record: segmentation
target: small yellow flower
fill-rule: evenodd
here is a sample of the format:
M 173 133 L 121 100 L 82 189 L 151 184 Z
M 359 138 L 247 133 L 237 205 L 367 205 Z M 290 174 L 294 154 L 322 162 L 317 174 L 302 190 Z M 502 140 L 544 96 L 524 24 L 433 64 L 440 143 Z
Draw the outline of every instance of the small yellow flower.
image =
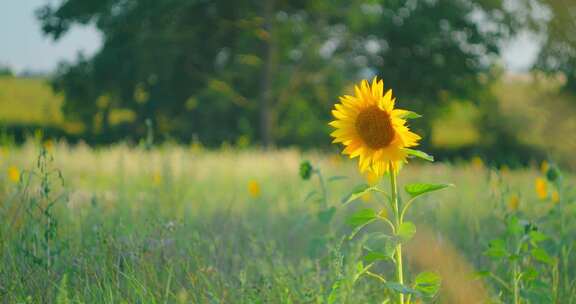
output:
M 545 160 L 544 159 L 541 163 L 540 168 L 541 173 L 545 175 L 547 172 L 549 168 L 550 167 L 548 162 Z
M 511 195 L 508 201 L 508 209 L 513 212 L 518 210 L 520 202 L 520 198 L 516 194 L 512 194 L 514 195 Z
M 256 198 L 257 198 L 260 196 L 261 192 L 260 186 L 258 182 L 254 180 L 250 180 L 248 184 L 248 191 L 251 197 Z
M 20 178 L 20 172 L 18 168 L 14 166 L 10 166 L 12 167 L 9 167 L 7 173 L 9 181 L 10 180 L 15 183 L 19 182 Z
M 484 162 L 481 157 L 476 156 L 471 159 L 471 163 L 474 169 L 480 170 L 484 168 Z
M 373 172 L 372 171 L 368 171 L 365 177 L 367 182 L 370 186 L 376 185 L 380 180 L 380 176 L 379 176 Z
M 551 199 L 554 204 L 556 204 L 560 202 L 560 196 L 558 192 L 558 190 L 557 192 L 556 190 L 551 193 Z
M 539 177 L 536 180 L 535 185 L 535 189 L 538 196 L 541 200 L 545 200 L 548 196 L 547 184 L 545 180 L 543 178 Z

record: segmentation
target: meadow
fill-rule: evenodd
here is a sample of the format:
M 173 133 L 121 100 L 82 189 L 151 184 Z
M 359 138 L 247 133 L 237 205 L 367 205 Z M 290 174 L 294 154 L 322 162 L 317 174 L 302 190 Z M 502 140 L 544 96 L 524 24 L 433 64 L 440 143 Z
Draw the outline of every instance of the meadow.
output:
M 342 202 L 355 184 L 380 182 L 358 174 L 356 163 L 334 153 L 291 150 L 268 151 L 233 149 L 207 150 L 197 146 L 163 145 L 150 150 L 121 144 L 97 149 L 82 145 L 71 146 L 57 142 L 35 142 L 31 140 L 19 147 L 4 145 L 0 151 L 0 220 L 0 303 L 379 303 L 392 296 L 378 281 L 369 277 L 357 278 L 357 264 L 367 232 L 348 239 L 351 228 L 345 219 L 357 209 L 384 205 L 383 197 L 376 193 L 365 194 L 345 207 Z M 407 244 L 408 274 L 423 270 L 436 271 L 442 278 L 440 293 L 431 303 L 514 303 L 512 288 L 520 288 L 518 303 L 574 303 L 576 299 L 576 280 L 574 248 L 574 201 L 573 176 L 566 173 L 552 183 L 537 163 L 523 169 L 489 168 L 478 158 L 470 162 L 429 164 L 415 160 L 403 170 L 399 185 L 432 180 L 456 185 L 417 202 L 409 214 L 418 227 L 415 238 Z M 299 177 L 299 165 L 305 159 L 322 172 L 322 181 L 315 174 L 307 181 Z M 377 270 L 385 277 L 394 271 L 385 263 L 380 263 Z M 509 278 L 512 270 L 526 274 L 516 283 Z M 375 224 L 368 233 L 386 228 Z M 516 238 L 528 241 L 516 248 Z

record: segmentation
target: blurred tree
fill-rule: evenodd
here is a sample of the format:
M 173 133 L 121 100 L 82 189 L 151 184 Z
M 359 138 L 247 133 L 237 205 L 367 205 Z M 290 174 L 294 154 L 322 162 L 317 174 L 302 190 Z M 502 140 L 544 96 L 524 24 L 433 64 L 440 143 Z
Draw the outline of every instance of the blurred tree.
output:
M 484 87 L 491 81 L 490 67 L 499 53 L 501 41 L 512 35 L 519 21 L 501 0 L 314 0 L 244 0 L 240 1 L 210 0 L 64 0 L 58 6 L 46 5 L 37 11 L 45 34 L 59 40 L 74 24 L 94 24 L 102 33 L 104 42 L 101 50 L 91 58 L 79 57 L 76 62 L 62 64 L 53 82 L 55 88 L 66 96 L 64 114 L 86 122 L 89 132 L 99 141 L 119 139 L 128 135 L 145 136 L 145 120 L 150 118 L 158 133 L 185 140 L 197 136 L 202 142 L 212 145 L 244 139 L 259 139 L 262 144 L 317 146 L 328 141 L 326 123 L 336 96 L 351 89 L 346 84 L 377 74 L 383 78 L 387 87 L 393 87 L 403 104 L 432 117 L 444 101 L 458 99 L 480 101 L 485 97 Z M 134 120 L 121 126 L 111 126 L 110 115 L 117 108 L 134 112 Z M 420 132 L 429 130 L 428 119 L 420 122 Z
M 540 0 L 542 5 L 547 9 L 541 31 L 545 39 L 534 68 L 554 75 L 561 74 L 565 77 L 565 83 L 564 88 L 572 93 L 576 93 L 576 2 L 572 0 Z
M 0 76 L 13 76 L 13 74 L 12 70 L 9 66 L 5 66 L 1 64 L 0 65 Z

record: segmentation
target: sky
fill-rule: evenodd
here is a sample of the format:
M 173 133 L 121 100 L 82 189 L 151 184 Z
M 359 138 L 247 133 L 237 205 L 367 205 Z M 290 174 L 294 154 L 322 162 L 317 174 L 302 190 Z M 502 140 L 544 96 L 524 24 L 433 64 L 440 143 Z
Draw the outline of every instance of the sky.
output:
M 0 65 L 6 65 L 10 67 L 17 73 L 24 71 L 45 72 L 53 71 L 61 60 L 73 61 L 80 50 L 86 55 L 94 54 L 101 45 L 101 36 L 93 27 L 75 27 L 60 40 L 56 43 L 42 35 L 40 26 L 34 15 L 36 9 L 47 3 L 59 3 L 54 1 L 38 0 L 0 0 Z
M 62 60 L 73 61 L 79 52 L 89 56 L 97 52 L 102 42 L 100 34 L 92 27 L 75 27 L 57 42 L 43 36 L 39 24 L 34 15 L 35 9 L 47 3 L 58 3 L 58 0 L 0 0 L 0 65 L 6 65 L 10 67 L 17 73 L 21 73 L 25 71 L 42 72 L 52 72 Z M 506 43 L 502 59 L 502 63 L 507 70 L 514 72 L 521 72 L 527 70 L 535 59 L 538 51 L 538 45 L 533 37 L 528 34 L 522 34 L 514 41 Z

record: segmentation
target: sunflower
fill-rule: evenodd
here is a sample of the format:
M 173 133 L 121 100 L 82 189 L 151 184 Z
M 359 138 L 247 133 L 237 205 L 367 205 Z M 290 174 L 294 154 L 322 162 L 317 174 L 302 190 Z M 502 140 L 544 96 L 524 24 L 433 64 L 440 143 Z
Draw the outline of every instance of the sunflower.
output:
M 347 155 L 351 158 L 359 157 L 359 167 L 361 172 L 372 172 L 378 176 L 382 176 L 391 169 L 398 170 L 402 163 L 406 162 L 408 155 L 406 148 L 416 146 L 421 137 L 410 131 L 406 124 L 406 119 L 412 112 L 394 108 L 396 99 L 392 97 L 392 90 L 388 90 L 384 95 L 383 81 L 375 77 L 371 85 L 365 80 L 355 87 L 355 96 L 347 95 L 340 97 L 340 103 L 336 104 L 332 114 L 336 119 L 329 124 L 336 129 L 331 135 L 334 139 L 332 143 L 342 143 L 345 147 L 342 153 Z

